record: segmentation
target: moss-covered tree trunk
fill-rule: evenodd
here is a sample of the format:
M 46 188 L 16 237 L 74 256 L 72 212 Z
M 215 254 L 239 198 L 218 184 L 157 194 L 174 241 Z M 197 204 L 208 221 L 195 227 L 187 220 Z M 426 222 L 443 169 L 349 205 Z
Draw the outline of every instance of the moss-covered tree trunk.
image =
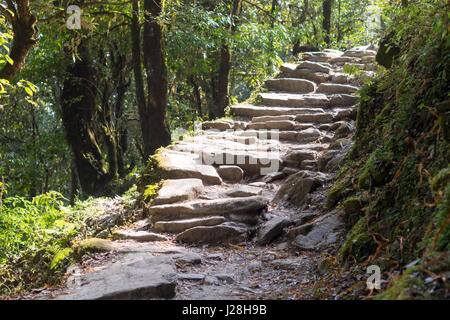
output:
M 98 85 L 98 75 L 91 58 L 86 40 L 79 45 L 78 51 L 80 59 L 70 66 L 63 84 L 61 99 L 63 126 L 65 127 L 67 140 L 72 149 L 80 184 L 83 192 L 92 195 L 104 194 L 105 186 L 111 181 L 112 177 L 109 171 L 109 167 L 104 158 L 96 137 L 96 120 Z

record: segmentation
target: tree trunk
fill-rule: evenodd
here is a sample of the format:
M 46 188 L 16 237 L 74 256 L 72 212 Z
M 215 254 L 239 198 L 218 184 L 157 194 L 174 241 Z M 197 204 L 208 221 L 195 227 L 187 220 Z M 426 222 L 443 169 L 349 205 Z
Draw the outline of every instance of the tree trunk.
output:
M 224 44 L 221 46 L 220 51 L 219 65 L 217 79 L 217 84 L 215 98 L 215 102 L 211 114 L 213 118 L 223 117 L 225 114 L 225 110 L 229 103 L 230 96 L 229 95 L 229 85 L 232 63 L 232 54 L 230 45 L 228 39 L 226 39 Z M 230 0 L 231 11 L 230 12 L 230 20 L 231 22 L 228 28 L 230 36 L 236 31 L 237 27 L 235 23 L 236 17 L 240 15 L 242 0 Z
M 98 76 L 91 59 L 89 52 L 88 46 L 85 39 L 79 46 L 78 51 L 80 58 L 69 68 L 68 73 L 64 81 L 61 99 L 62 113 L 63 124 L 66 130 L 66 134 L 67 140 L 72 149 L 82 191 L 90 195 L 98 195 L 105 194 L 106 186 L 111 180 L 108 164 L 104 160 L 103 155 L 96 139 L 95 132 L 97 105 L 97 94 Z
M 14 13 L 13 15 L 2 6 L 1 14 L 4 15 L 8 22 L 11 24 L 13 33 L 13 40 L 11 49 L 9 55 L 14 62 L 13 64 L 7 63 L 4 66 L 0 71 L 0 79 L 4 79 L 11 81 L 17 73 L 18 74 L 23 69 L 26 57 L 31 49 L 38 41 L 38 29 L 36 25 L 37 18 L 31 12 L 29 5 L 29 0 L 17 0 L 15 1 L 7 1 L 8 5 L 8 9 Z
M 325 39 L 326 45 L 330 43 L 331 23 L 331 19 L 332 7 L 334 0 L 323 0 L 323 28 L 325 32 Z
M 163 47 L 163 30 L 158 18 L 163 11 L 164 0 L 144 0 L 145 15 L 143 42 L 143 47 L 144 51 L 143 58 L 145 68 L 147 76 L 147 96 L 146 111 L 141 120 L 141 125 L 144 143 L 144 153 L 146 157 L 153 154 L 159 147 L 168 145 L 171 141 L 170 132 L 166 120 L 167 96 L 167 71 Z

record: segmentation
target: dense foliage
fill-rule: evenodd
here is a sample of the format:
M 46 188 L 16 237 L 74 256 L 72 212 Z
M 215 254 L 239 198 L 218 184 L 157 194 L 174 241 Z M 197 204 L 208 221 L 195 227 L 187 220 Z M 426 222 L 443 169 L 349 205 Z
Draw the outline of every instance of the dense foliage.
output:
M 450 68 L 450 53 L 448 5 L 446 1 L 410 1 L 408 6 L 399 8 L 393 21 L 386 30 L 386 38 L 389 48 L 399 48 L 391 69 L 384 72 L 361 90 L 361 100 L 358 110 L 358 121 L 354 144 L 338 180 L 329 193 L 328 204 L 331 208 L 338 203 L 344 220 L 349 230 L 346 240 L 341 249 L 339 259 L 345 265 L 351 264 L 362 265 L 375 264 L 381 267 L 386 278 L 412 261 L 419 264 L 406 272 L 401 279 L 393 277 L 390 289 L 382 294 L 380 298 L 443 297 L 443 288 L 434 290 L 431 296 L 423 282 L 423 278 L 448 270 L 450 258 L 448 254 L 450 235 L 449 197 L 450 193 L 450 157 L 448 72 Z

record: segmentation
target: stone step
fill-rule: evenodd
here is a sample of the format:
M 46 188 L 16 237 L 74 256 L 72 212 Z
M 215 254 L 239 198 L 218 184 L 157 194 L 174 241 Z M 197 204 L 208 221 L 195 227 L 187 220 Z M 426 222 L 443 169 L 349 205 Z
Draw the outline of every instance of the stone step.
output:
M 307 61 L 302 61 L 297 67 L 297 69 L 306 69 L 310 70 L 314 72 L 318 72 L 328 74 L 332 71 L 332 67 L 330 64 L 326 63 L 315 62 Z
M 330 77 L 328 73 L 316 72 L 309 69 L 302 69 L 298 68 L 298 65 L 294 64 L 284 64 L 280 66 L 280 68 L 282 77 L 291 78 L 296 78 L 309 80 L 314 82 L 317 84 L 329 81 Z
M 232 215 L 259 215 L 260 212 L 267 207 L 267 200 L 261 197 L 257 196 L 255 197 L 227 198 L 212 200 L 199 200 L 176 204 L 153 206 L 149 207 L 149 215 L 152 222 L 155 223 L 159 221 L 169 221 L 195 218 L 211 216 L 223 216 L 232 220 Z
M 194 178 L 202 180 L 206 184 L 215 185 L 220 184 L 223 182 L 213 166 L 203 164 L 197 155 L 174 151 L 173 150 L 163 149 L 164 150 L 154 155 L 154 159 L 156 160 L 152 167 L 151 175 L 157 176 L 163 180 L 166 179 L 181 179 Z
M 268 129 L 269 130 L 273 129 L 280 130 L 293 130 L 295 127 L 295 123 L 294 121 L 286 120 L 270 120 L 268 121 L 262 122 L 250 123 L 247 125 L 247 129 L 252 130 Z
M 303 54 L 303 59 L 308 61 L 315 62 L 329 62 L 329 60 L 340 56 L 344 53 L 342 52 L 307 52 Z
M 292 121 L 295 120 L 295 115 L 280 115 L 278 116 L 265 116 L 253 117 L 251 121 L 253 123 L 263 122 L 270 121 L 290 120 Z
M 302 108 L 276 107 L 263 106 L 247 105 L 236 105 L 231 107 L 231 112 L 234 116 L 247 117 L 273 116 L 290 115 L 309 113 L 323 113 L 324 110 L 320 108 Z
M 360 58 L 364 56 L 376 56 L 377 50 L 378 49 L 370 45 L 367 46 L 363 46 L 352 48 L 344 52 L 343 56 L 354 57 Z
M 232 242 L 237 243 L 244 241 L 246 239 L 247 229 L 243 226 L 227 224 L 220 224 L 222 225 L 210 226 L 205 226 L 195 227 L 187 230 L 177 235 L 175 241 L 193 244 L 211 244 L 228 243 Z
M 168 238 L 162 235 L 155 233 L 147 231 L 124 230 L 123 230 L 118 230 L 113 233 L 113 237 L 115 238 L 132 240 L 140 242 L 166 241 L 168 240 Z
M 202 130 L 210 130 L 212 129 L 222 131 L 228 130 L 233 128 L 233 124 L 229 122 L 221 121 L 205 121 L 207 122 L 202 122 L 201 127 Z
M 316 84 L 311 81 L 303 79 L 291 78 L 280 78 L 278 79 L 270 79 L 265 82 L 266 86 L 269 90 L 278 91 L 288 92 L 303 93 L 308 93 L 316 91 Z
M 360 89 L 358 87 L 344 84 L 326 83 L 321 83 L 318 88 L 316 92 L 316 93 L 333 94 L 352 94 L 356 92 L 356 91 Z
M 158 192 L 157 196 L 152 202 L 152 204 L 157 205 L 169 204 L 182 201 L 191 200 L 195 198 L 199 193 L 201 193 L 204 187 L 201 179 L 168 179 L 170 180 L 165 180 L 161 183 L 161 187 Z
M 304 114 L 296 115 L 295 120 L 295 121 L 305 123 L 329 123 L 333 121 L 333 114 L 331 113 L 322 113 L 318 114 Z
M 327 107 L 329 104 L 329 99 L 326 95 L 322 94 L 298 94 L 276 93 L 260 93 L 258 96 L 266 106 L 272 106 L 295 107 L 299 108 L 304 107 Z
M 159 232 L 178 233 L 182 232 L 188 229 L 200 226 L 212 226 L 217 225 L 223 223 L 226 219 L 222 216 L 210 216 L 212 217 L 199 218 L 179 220 L 167 221 L 159 221 L 154 224 L 154 228 Z

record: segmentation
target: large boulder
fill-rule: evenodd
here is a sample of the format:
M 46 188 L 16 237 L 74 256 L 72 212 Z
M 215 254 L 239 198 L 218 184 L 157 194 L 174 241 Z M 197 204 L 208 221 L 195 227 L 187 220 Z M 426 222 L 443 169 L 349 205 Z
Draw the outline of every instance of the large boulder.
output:
M 313 191 L 331 179 L 329 176 L 323 173 L 305 170 L 292 175 L 287 178 L 285 182 L 280 188 L 277 192 L 272 202 L 281 204 L 287 202 L 289 202 L 295 205 L 302 205 L 308 203 L 310 199 L 308 195 Z
M 290 225 L 292 222 L 291 220 L 285 217 L 277 217 L 270 220 L 265 223 L 262 227 L 259 232 L 257 241 L 259 245 L 264 245 L 270 242 L 282 234 L 284 228 Z
M 169 204 L 193 199 L 204 189 L 203 183 L 201 179 L 168 179 L 170 180 L 165 180 L 161 183 L 161 187 L 158 192 L 157 197 L 153 200 L 152 204 L 156 205 Z
M 217 170 L 218 174 L 220 175 L 222 179 L 228 181 L 228 182 L 237 183 L 241 181 L 242 181 L 244 173 L 242 169 L 238 166 L 234 166 L 222 165 Z

